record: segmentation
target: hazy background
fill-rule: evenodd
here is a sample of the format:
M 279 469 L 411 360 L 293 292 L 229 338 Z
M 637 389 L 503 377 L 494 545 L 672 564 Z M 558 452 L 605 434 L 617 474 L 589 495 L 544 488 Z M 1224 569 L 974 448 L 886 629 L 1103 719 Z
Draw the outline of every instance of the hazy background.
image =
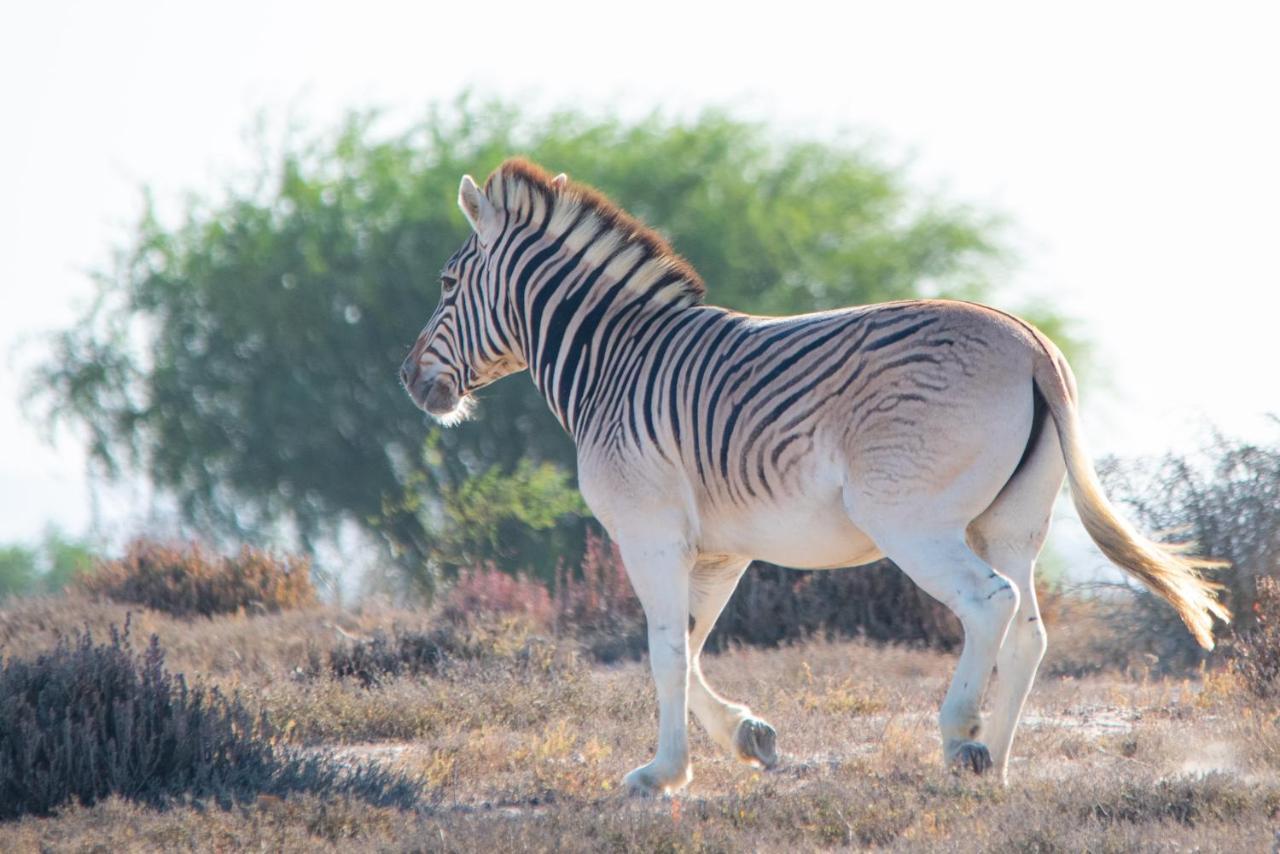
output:
M 254 165 L 252 130 L 263 115 L 266 139 L 283 139 L 290 124 L 323 130 L 353 107 L 381 106 L 391 130 L 465 89 L 517 99 L 535 111 L 569 105 L 639 117 L 658 107 L 678 117 L 716 104 L 795 136 L 871 139 L 890 162 L 909 162 L 915 185 L 1007 216 L 1020 261 L 1006 290 L 1013 297 L 1040 296 L 1076 322 L 1075 333 L 1092 346 L 1083 406 L 1092 449 L 1099 454 L 1141 455 L 1194 446 L 1213 425 L 1230 434 L 1274 439 L 1277 430 L 1263 415 L 1280 409 L 1272 346 L 1280 280 L 1274 256 L 1280 225 L 1280 116 L 1275 108 L 1280 15 L 1272 4 L 1216 4 L 1209 19 L 1188 4 L 1074 4 L 1060 15 L 1012 3 L 851 5 L 834 14 L 826 3 L 708 8 L 655 2 L 616 30 L 597 4 L 547 3 L 477 10 L 442 4 L 367 3 L 345 9 L 321 4 L 225 2 L 200 14 L 177 4 L 119 3 L 50 3 L 4 12 L 0 20 L 0 92 L 5 113 L 0 155 L 0 541 L 32 539 L 50 522 L 82 534 L 96 515 L 109 537 L 113 521 L 134 519 L 147 498 L 143 487 L 108 490 L 94 511 L 81 448 L 73 436 L 49 437 L 24 417 L 19 400 L 26 369 L 45 355 L 41 333 L 71 325 L 93 292 L 87 271 L 108 266 L 113 247 L 126 243 L 142 207 L 142 185 L 152 188 L 162 214 L 177 214 L 185 192 L 210 194 Z M 435 296 L 424 294 L 423 319 Z

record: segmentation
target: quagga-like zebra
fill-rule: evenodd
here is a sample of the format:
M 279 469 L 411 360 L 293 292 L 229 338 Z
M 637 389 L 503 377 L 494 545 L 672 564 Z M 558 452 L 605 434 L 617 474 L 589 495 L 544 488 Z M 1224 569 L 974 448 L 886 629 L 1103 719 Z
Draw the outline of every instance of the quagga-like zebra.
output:
M 657 758 L 627 774 L 626 784 L 642 792 L 674 791 L 692 779 L 686 728 L 689 708 L 716 742 L 743 761 L 767 767 L 777 762 L 774 729 L 743 704 L 725 700 L 706 684 L 698 663 L 704 640 L 752 558 L 802 568 L 846 567 L 889 556 L 921 587 L 957 613 L 965 633 L 964 647 L 940 713 L 944 761 L 1005 778 L 1014 731 L 1046 645 L 1031 577 L 1065 473 L 1084 527 L 1107 556 L 1173 604 L 1200 644 L 1211 648 L 1213 618 L 1230 618 L 1201 572 L 1213 562 L 1189 558 L 1140 536 L 1109 506 L 1081 441 L 1073 376 L 1059 349 L 1027 322 L 986 306 L 952 301 L 906 301 L 789 317 L 757 317 L 703 304 L 704 287 L 694 270 L 657 235 L 593 190 L 517 158 L 501 165 L 481 189 L 466 175 L 458 201 L 475 232 L 443 268 L 441 300 L 402 367 L 401 380 L 417 405 L 448 424 L 463 416 L 473 391 L 525 368 L 577 446 L 581 494 L 617 544 L 647 617 L 650 655 L 660 708 Z M 980 706 L 994 665 L 999 669 L 990 724 L 984 729 Z

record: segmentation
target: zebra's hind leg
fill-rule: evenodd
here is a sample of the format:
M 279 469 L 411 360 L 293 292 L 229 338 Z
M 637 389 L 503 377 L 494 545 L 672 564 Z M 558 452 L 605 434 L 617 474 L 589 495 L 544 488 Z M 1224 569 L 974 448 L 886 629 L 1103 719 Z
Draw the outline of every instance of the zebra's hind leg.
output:
M 1064 466 L 1055 431 L 1045 430 L 1026 464 L 989 507 L 969 527 L 970 540 L 980 555 L 1019 587 L 1019 606 L 997 658 L 997 679 L 992 700 L 992 714 L 988 730 L 993 762 L 1000 779 L 1005 781 L 1015 731 L 1048 643 L 1040 615 L 1033 582 L 1034 564 L 1048 535 L 1053 505 L 1064 479 Z
M 628 789 L 637 794 L 657 794 L 673 792 L 687 785 L 692 777 L 688 745 L 687 720 L 690 669 L 688 622 L 689 616 L 689 589 L 692 561 L 684 544 L 641 536 L 615 535 L 630 579 L 646 614 L 651 669 L 656 687 L 659 707 L 659 732 L 657 753 L 652 761 L 629 772 L 623 780 Z
M 770 769 L 777 763 L 776 732 L 771 725 L 753 714 L 747 706 L 729 701 L 718 695 L 707 683 L 700 667 L 700 654 L 707 637 L 750 562 L 746 559 L 732 557 L 700 561 L 695 567 L 690 589 L 690 624 L 691 678 L 689 693 L 689 704 L 699 722 L 714 741 L 733 756 L 746 763 Z
M 924 590 L 947 605 L 959 617 L 965 633 L 964 647 L 940 713 L 944 763 L 984 774 L 993 766 L 990 751 L 982 740 L 981 703 L 1000 648 L 1019 603 L 1019 591 L 1009 580 L 985 563 L 966 544 L 963 532 L 927 534 L 903 532 L 875 533 L 880 548 Z
M 992 562 L 1006 572 L 1019 589 L 1019 605 L 997 657 L 997 678 L 992 700 L 992 711 L 988 732 L 995 772 L 1000 782 L 1007 782 L 1008 763 L 1015 731 L 1047 645 L 1047 639 L 1041 620 L 1033 582 L 1034 556 L 994 545 L 988 553 Z

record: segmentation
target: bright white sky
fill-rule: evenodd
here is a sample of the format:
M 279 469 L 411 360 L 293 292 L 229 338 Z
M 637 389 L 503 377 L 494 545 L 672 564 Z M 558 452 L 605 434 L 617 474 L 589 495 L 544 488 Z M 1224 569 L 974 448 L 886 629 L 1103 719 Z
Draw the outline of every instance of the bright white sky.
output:
M 772 122 L 787 134 L 872 133 L 892 159 L 909 160 L 919 186 L 1008 214 L 1024 261 L 1009 299 L 1016 306 L 1028 292 L 1051 298 L 1095 345 L 1100 366 L 1084 396 L 1094 452 L 1133 454 L 1194 447 L 1210 425 L 1257 439 L 1278 438 L 1262 414 L 1280 412 L 1275 356 L 1280 287 L 1276 250 L 1280 236 L 1280 7 L 1273 3 L 1024 3 L 846 3 L 696 4 L 521 3 L 514 11 L 492 4 L 367 2 L 336 4 L 225 0 L 219 3 L 51 2 L 9 4 L 0 17 L 0 540 L 33 539 L 49 521 L 81 534 L 91 517 L 82 451 L 69 436 L 51 446 L 18 408 L 23 371 L 40 354 L 39 335 L 70 323 L 92 293 L 86 270 L 104 265 L 137 216 L 144 182 L 172 208 L 186 191 L 210 192 L 252 164 L 247 130 L 259 112 L 324 128 L 349 107 L 386 106 L 391 128 L 466 87 L 547 108 L 573 103 L 636 115 L 657 106 L 683 115 L 714 104 Z M 108 529 L 141 512 L 127 495 L 102 510 Z

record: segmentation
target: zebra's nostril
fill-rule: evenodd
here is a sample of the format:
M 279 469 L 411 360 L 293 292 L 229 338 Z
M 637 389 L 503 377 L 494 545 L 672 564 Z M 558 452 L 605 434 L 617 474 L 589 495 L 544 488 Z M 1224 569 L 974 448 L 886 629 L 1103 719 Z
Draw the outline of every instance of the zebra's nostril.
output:
M 403 384 L 408 385 L 412 374 L 412 367 L 407 359 L 402 365 L 399 374 L 401 380 Z

